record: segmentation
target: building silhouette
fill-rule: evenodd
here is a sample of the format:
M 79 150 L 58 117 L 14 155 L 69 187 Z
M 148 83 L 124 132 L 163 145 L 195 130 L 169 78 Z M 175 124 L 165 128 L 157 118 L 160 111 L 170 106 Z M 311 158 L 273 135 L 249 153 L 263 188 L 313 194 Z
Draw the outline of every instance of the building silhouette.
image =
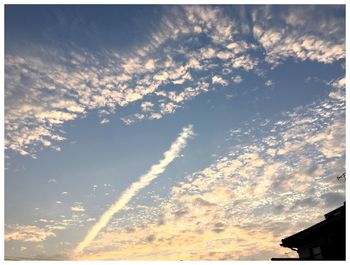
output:
M 293 258 L 299 260 L 345 260 L 346 254 L 345 248 L 346 250 L 345 215 L 345 203 L 340 207 L 326 214 L 324 220 L 308 228 L 288 237 L 282 239 L 281 246 L 289 248 L 297 252 L 300 258 Z M 291 260 L 291 258 L 274 258 L 271 260 Z

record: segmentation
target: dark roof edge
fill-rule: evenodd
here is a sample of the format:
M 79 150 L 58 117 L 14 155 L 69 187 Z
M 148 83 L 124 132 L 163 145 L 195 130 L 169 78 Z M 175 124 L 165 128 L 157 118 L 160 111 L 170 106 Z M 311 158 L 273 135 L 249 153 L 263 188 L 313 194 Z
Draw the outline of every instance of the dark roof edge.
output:
M 282 244 L 280 244 L 281 246 L 285 247 L 289 247 L 293 246 L 287 243 L 292 243 L 287 241 L 290 241 L 295 240 L 305 234 L 316 228 L 324 225 L 333 221 L 334 220 L 339 219 L 339 215 L 341 218 L 343 215 L 340 213 L 344 213 L 344 215 L 345 217 L 345 201 L 344 204 L 341 206 L 337 208 L 326 214 L 325 213 L 325 217 L 326 219 L 320 222 L 292 235 L 283 239 L 282 240 Z

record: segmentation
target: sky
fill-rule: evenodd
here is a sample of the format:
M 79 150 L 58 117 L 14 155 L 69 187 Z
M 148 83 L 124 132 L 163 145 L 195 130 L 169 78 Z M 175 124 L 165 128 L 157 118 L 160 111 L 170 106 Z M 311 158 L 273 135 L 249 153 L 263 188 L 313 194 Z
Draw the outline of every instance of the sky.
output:
M 269 260 L 273 257 L 296 257 L 296 252 L 279 246 L 282 239 L 324 219 L 324 214 L 342 205 L 345 200 L 345 184 L 336 178 L 345 171 L 345 5 L 258 5 L 105 5 L 101 6 L 63 5 L 5 5 L 5 227 L 5 256 L 9 258 L 64 260 Z

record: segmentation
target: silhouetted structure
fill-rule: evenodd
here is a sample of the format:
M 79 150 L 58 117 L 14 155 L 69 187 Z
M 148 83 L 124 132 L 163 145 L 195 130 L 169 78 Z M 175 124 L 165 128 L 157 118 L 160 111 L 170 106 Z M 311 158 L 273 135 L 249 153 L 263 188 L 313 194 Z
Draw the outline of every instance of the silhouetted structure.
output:
M 325 215 L 325 220 L 310 227 L 293 235 L 283 239 L 281 246 L 289 248 L 297 252 L 299 256 L 299 260 L 345 260 L 345 251 L 346 247 L 345 232 L 345 201 L 344 205 L 326 214 Z M 271 260 L 294 260 L 296 259 L 280 258 L 274 258 Z

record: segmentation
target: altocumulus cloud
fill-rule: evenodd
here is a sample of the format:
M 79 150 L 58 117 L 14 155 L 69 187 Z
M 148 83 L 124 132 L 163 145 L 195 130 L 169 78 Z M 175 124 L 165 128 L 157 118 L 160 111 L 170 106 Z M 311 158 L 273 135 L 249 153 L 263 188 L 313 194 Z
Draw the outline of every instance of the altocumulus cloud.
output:
M 57 48 L 49 47 L 36 47 L 39 55 L 13 54 L 5 54 L 5 147 L 23 154 L 35 157 L 39 146 L 60 151 L 59 142 L 65 140 L 60 128 L 66 123 L 87 115 L 96 109 L 101 117 L 101 124 L 105 124 L 108 120 L 105 116 L 114 114 L 117 107 L 125 107 L 132 103 L 140 101 L 140 112 L 121 118 L 127 125 L 143 119 L 159 119 L 180 109 L 179 106 L 201 94 L 213 91 L 220 86 L 238 83 L 237 72 L 243 71 L 262 76 L 260 69 L 266 62 L 273 67 L 290 57 L 300 60 L 311 60 L 323 63 L 331 63 L 345 57 L 344 30 L 344 21 L 328 14 L 310 20 L 310 16 L 317 16 L 313 8 L 289 7 L 282 12 L 274 12 L 270 7 L 241 7 L 247 9 L 251 23 L 244 19 L 228 17 L 220 7 L 198 6 L 179 6 L 164 9 L 164 14 L 157 29 L 149 37 L 149 41 L 134 47 L 133 56 L 112 51 L 92 54 L 72 46 L 68 53 Z M 225 77 L 218 75 L 211 79 L 211 72 L 221 72 L 222 68 L 234 70 L 226 73 Z M 145 96 L 150 98 L 152 106 L 148 103 L 142 102 Z M 207 38 L 207 43 L 199 42 L 199 36 Z M 275 17 L 262 25 L 266 17 Z M 168 84 L 172 84 L 173 89 L 169 89 Z M 193 45 L 200 47 L 194 50 Z
M 57 235 L 53 232 L 36 226 L 26 225 L 21 225 L 15 224 L 13 225 L 9 225 L 5 226 L 5 238 L 4 236 L 5 241 L 15 240 L 19 241 L 30 242 L 40 242 L 46 240 L 46 238 L 50 237 L 54 237 Z
M 286 113 L 280 120 L 255 120 L 245 128 L 231 130 L 231 139 L 235 140 L 250 128 L 251 142 L 244 145 L 231 144 L 230 151 L 208 166 L 187 176 L 184 180 L 172 187 L 170 195 L 155 207 L 147 209 L 142 217 L 135 215 L 130 219 L 135 221 L 132 229 L 126 229 L 110 224 L 107 232 L 101 231 L 100 235 L 89 248 L 89 253 L 85 253 L 81 258 L 88 259 L 166 259 L 170 260 L 227 259 L 269 259 L 274 255 L 282 255 L 285 251 L 279 247 L 280 239 L 312 224 L 326 212 L 343 202 L 345 191 L 345 186 L 336 180 L 337 173 L 344 171 L 345 157 L 345 99 L 336 99 L 330 96 L 325 99 Z M 152 215 L 153 211 L 157 211 L 160 222 Z M 140 225 L 136 220 L 148 220 Z M 191 243 L 191 252 L 186 246 Z M 262 138 L 255 136 L 264 133 Z M 209 253 L 208 249 L 218 250 Z M 120 219 L 116 218 L 115 223 Z

